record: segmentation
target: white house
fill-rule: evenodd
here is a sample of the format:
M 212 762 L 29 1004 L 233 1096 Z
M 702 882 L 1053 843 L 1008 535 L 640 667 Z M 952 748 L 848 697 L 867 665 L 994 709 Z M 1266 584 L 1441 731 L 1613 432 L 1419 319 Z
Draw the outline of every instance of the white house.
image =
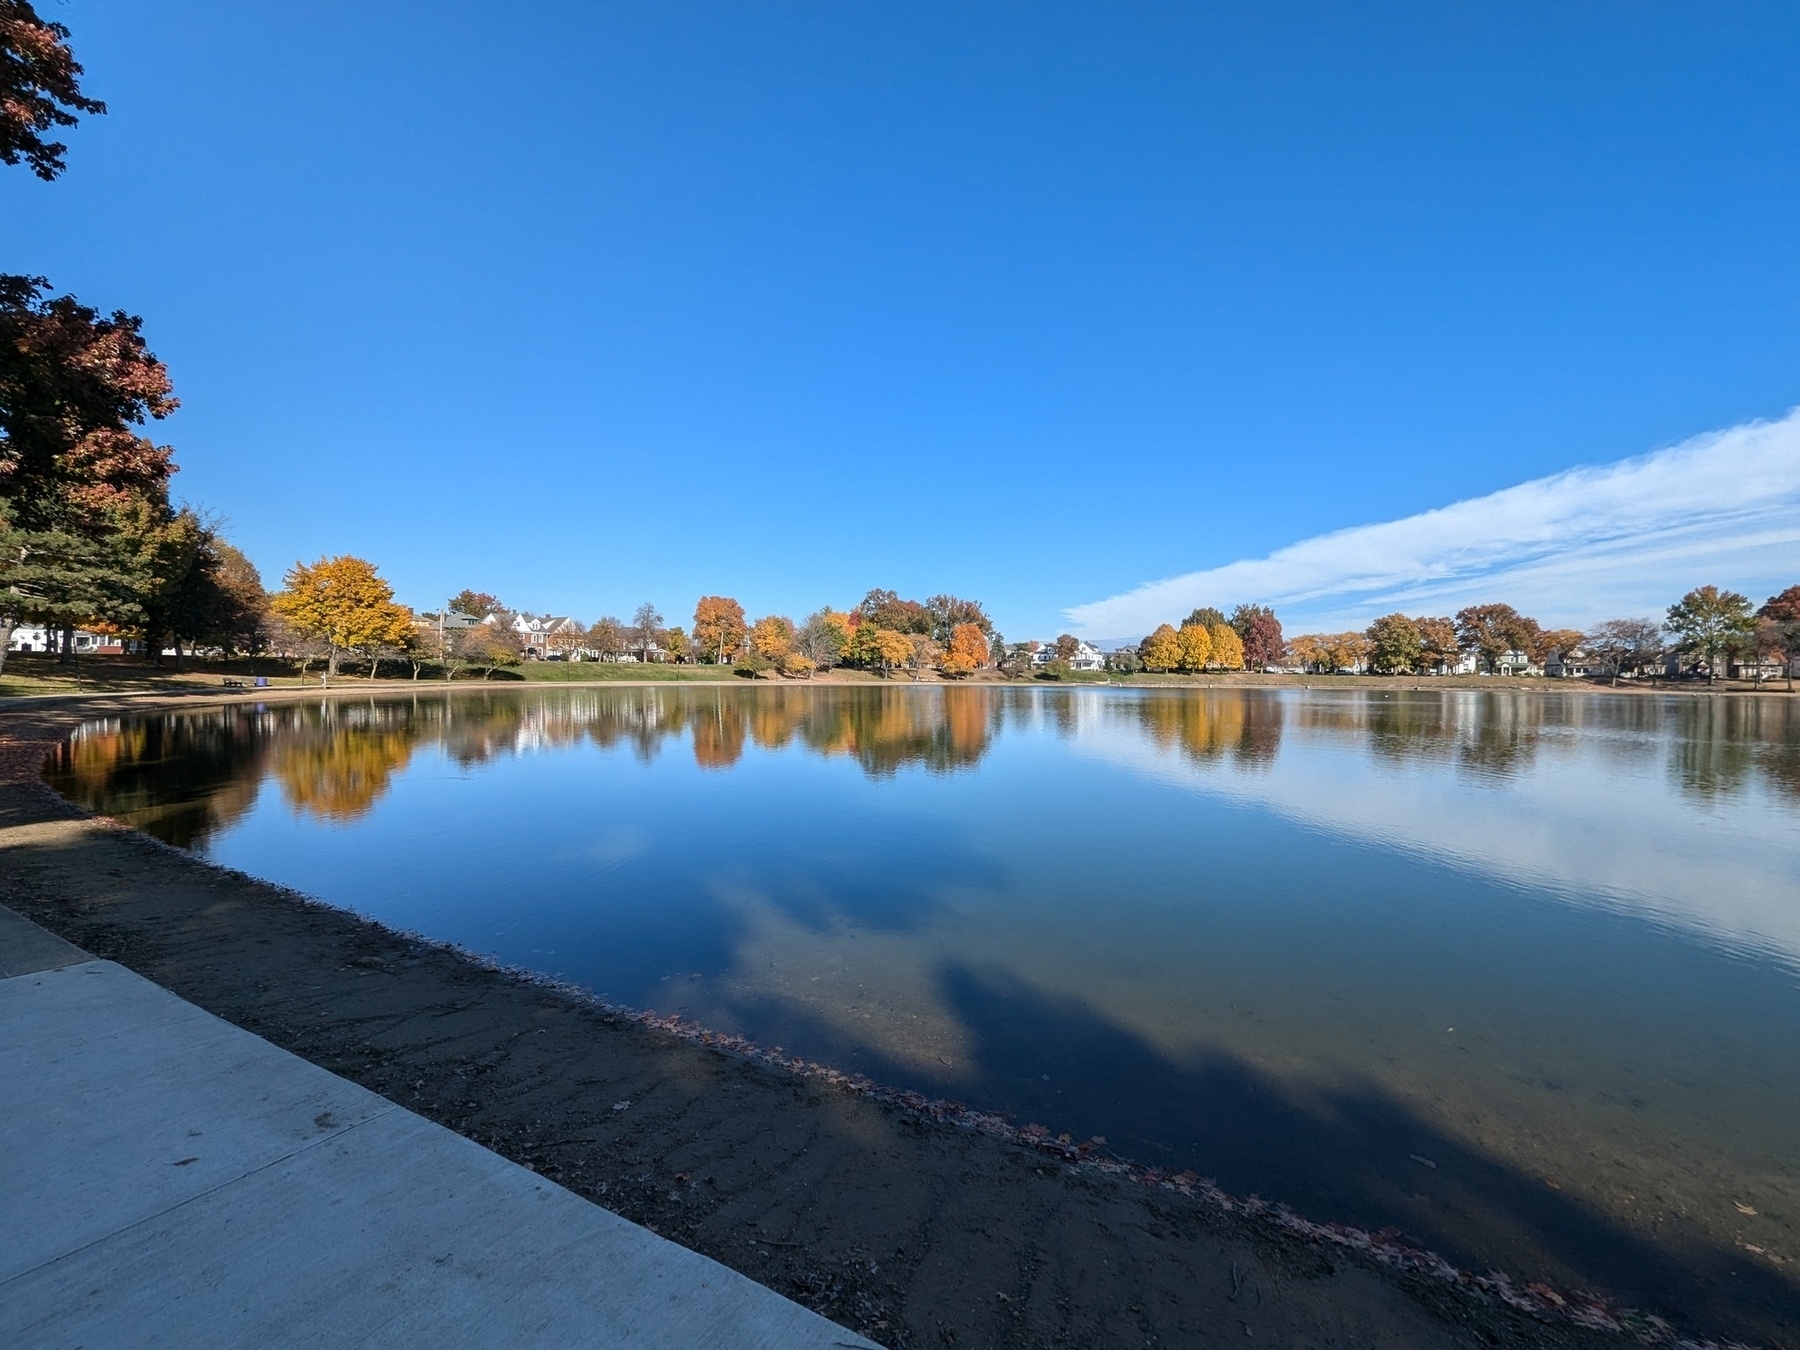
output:
M 1078 641 L 1075 654 L 1070 658 L 1071 669 L 1079 671 L 1103 671 L 1107 665 L 1105 655 L 1095 646 L 1085 641 Z M 1039 646 L 1032 654 L 1033 665 L 1045 666 L 1058 655 L 1054 644 Z
M 14 629 L 7 646 L 8 653 L 54 653 L 60 650 L 60 630 L 39 626 L 21 626 Z M 116 653 L 124 650 L 119 638 L 78 630 L 73 635 L 73 647 L 77 656 L 101 652 Z

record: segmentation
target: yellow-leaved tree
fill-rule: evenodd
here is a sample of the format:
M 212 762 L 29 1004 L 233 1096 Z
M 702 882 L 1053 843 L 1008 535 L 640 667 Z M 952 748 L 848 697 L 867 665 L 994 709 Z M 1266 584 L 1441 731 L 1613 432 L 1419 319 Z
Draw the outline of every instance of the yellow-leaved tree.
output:
M 1184 625 L 1177 634 L 1180 647 L 1180 670 L 1196 672 L 1203 670 L 1212 656 L 1213 643 L 1211 634 L 1205 625 L 1198 623 Z
M 754 655 L 778 666 L 793 648 L 796 630 L 790 620 L 782 616 L 770 615 L 758 620 L 749 631 L 749 642 Z
M 413 624 L 410 610 L 394 602 L 392 587 L 380 577 L 373 563 L 347 554 L 309 564 L 297 563 L 285 574 L 283 591 L 271 598 L 272 608 L 300 634 L 328 646 L 327 682 L 336 672 L 342 652 L 404 642 Z
M 1210 628 L 1211 648 L 1210 663 L 1223 670 L 1241 670 L 1244 666 L 1244 651 L 1242 641 L 1234 629 L 1225 623 L 1217 623 Z
M 1182 645 L 1179 635 L 1172 625 L 1162 624 L 1141 644 L 1140 659 L 1147 670 L 1155 672 L 1166 672 L 1174 670 L 1182 664 Z
M 972 623 L 955 625 L 939 665 L 941 673 L 954 678 L 966 676 L 989 660 L 988 640 L 980 627 Z

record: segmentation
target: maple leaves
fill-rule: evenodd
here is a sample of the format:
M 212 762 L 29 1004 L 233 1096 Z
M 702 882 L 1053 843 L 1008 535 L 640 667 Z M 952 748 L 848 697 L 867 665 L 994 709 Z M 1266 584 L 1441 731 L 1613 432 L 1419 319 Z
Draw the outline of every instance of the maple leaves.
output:
M 10 165 L 27 164 L 40 179 L 51 182 L 64 171 L 65 144 L 44 139 L 44 133 L 77 124 L 75 113 L 105 114 L 105 104 L 81 94 L 78 78 L 83 71 L 65 43 L 70 31 L 62 24 L 41 20 L 28 0 L 0 0 L 0 162 Z

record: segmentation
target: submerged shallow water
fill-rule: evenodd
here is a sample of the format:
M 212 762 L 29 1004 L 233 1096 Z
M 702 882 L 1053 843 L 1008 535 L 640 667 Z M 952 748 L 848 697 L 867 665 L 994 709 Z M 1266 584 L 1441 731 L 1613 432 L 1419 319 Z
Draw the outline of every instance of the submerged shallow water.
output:
M 386 922 L 567 979 L 599 994 L 1074 1135 L 1150 1165 L 1193 1170 L 1320 1218 L 1397 1229 L 1462 1261 L 1620 1291 L 1647 1302 L 1701 1272 L 1773 1310 L 1800 1285 L 1800 717 L 1794 700 L 1435 692 L 781 686 L 482 691 L 179 712 L 88 726 L 53 761 L 50 781 L 69 796 L 214 859 Z

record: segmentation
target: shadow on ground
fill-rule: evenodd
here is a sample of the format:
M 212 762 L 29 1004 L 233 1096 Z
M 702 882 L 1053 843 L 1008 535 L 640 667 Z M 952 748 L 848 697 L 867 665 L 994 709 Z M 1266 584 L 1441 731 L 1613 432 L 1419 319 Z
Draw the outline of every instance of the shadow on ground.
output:
M 761 1005 L 742 1014 L 762 1037 L 870 1075 L 1084 1139 L 1104 1135 L 1110 1152 L 1140 1163 L 1210 1175 L 1229 1193 L 1279 1200 L 1315 1221 L 1338 1221 L 1373 1230 L 1392 1229 L 1464 1266 L 1598 1293 L 1617 1305 L 1652 1311 L 1693 1334 L 1742 1336 L 1786 1345 L 1800 1341 L 1800 1285 L 1690 1228 L 1653 1241 L 1438 1129 L 1375 1085 L 1302 1094 L 1230 1055 L 1214 1054 L 1179 1062 L 1076 999 L 1050 996 L 1003 973 L 952 965 L 940 975 L 942 993 L 967 1034 L 968 1061 L 955 1078 L 923 1074 L 785 1006 Z

